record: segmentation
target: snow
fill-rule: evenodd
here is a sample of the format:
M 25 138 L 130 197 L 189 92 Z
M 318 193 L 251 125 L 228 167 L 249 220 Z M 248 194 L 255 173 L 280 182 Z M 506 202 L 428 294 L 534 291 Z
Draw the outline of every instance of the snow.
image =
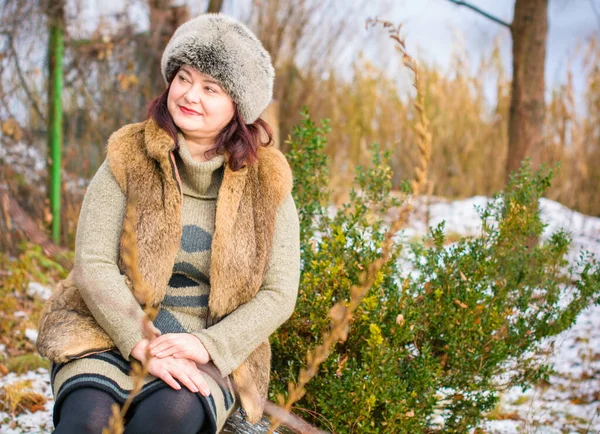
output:
M 18 382 L 24 380 L 30 380 L 32 391 L 39 393 L 47 398 L 44 409 L 33 413 L 28 412 L 18 415 L 12 420 L 7 413 L 0 411 L 0 434 L 35 433 L 49 433 L 53 430 L 51 413 L 54 402 L 51 389 L 49 373 L 47 369 L 40 368 L 22 375 L 18 375 L 10 373 L 3 377 L 0 377 L 0 387 Z
M 462 236 L 477 235 L 481 230 L 481 220 L 476 208 L 484 209 L 490 199 L 481 195 L 462 200 L 450 201 L 435 197 L 426 198 L 422 197 L 415 201 L 415 211 L 404 232 L 408 237 L 426 234 L 428 230 L 424 217 L 429 213 L 429 226 L 435 227 L 445 220 L 445 233 L 454 233 Z M 557 202 L 542 197 L 540 204 L 541 220 L 547 224 L 541 238 L 544 240 L 561 228 L 571 233 L 573 237 L 572 252 L 576 253 L 582 250 L 588 250 L 600 258 L 600 218 L 587 216 L 568 208 Z M 427 209 L 427 201 L 429 201 L 429 209 Z
M 556 373 L 551 376 L 549 387 L 540 387 L 523 391 L 519 388 L 512 388 L 501 396 L 500 414 L 505 415 L 506 419 L 487 422 L 483 428 L 486 432 L 494 434 L 532 432 L 547 434 L 577 432 L 600 432 L 600 306 L 592 306 L 582 313 L 573 327 L 561 334 L 552 342 L 547 343 L 550 350 L 547 359 L 554 364 Z M 580 250 L 588 250 L 600 259 L 600 218 L 585 216 L 550 200 L 542 199 L 540 205 L 542 220 L 548 224 L 541 239 L 546 239 L 553 232 L 561 228 L 568 230 L 574 236 L 569 259 L 574 260 Z M 10 417 L 0 411 L 0 433 L 46 433 L 52 430 L 51 409 L 53 404 L 48 371 L 43 368 L 18 376 L 11 374 L 0 378 L 0 387 L 22 379 L 31 379 L 34 389 L 48 398 L 44 411 L 20 414 L 14 418 L 14 427 L 9 427 Z M 442 221 L 446 221 L 446 232 L 461 235 L 477 235 L 480 229 L 480 219 L 475 207 L 484 208 L 489 198 L 479 196 L 463 200 L 449 201 L 437 198 L 429 198 L 429 224 L 435 226 Z M 415 204 L 415 213 L 403 233 L 404 237 L 421 236 L 428 231 L 424 221 L 427 201 L 421 200 Z M 33 282 L 29 287 L 28 294 L 46 299 L 51 290 Z M 34 330 L 28 329 L 25 333 L 28 338 L 34 338 Z
M 501 407 L 504 413 L 520 415 L 522 421 L 499 421 L 489 422 L 486 427 L 492 433 L 516 433 L 516 427 L 521 427 L 521 432 L 531 432 L 535 427 L 535 432 L 552 433 L 562 433 L 568 427 L 574 432 L 600 432 L 600 306 L 596 305 L 585 310 L 571 329 L 559 335 L 554 342 L 554 352 L 549 356 L 549 360 L 554 366 L 556 373 L 550 377 L 550 387 L 531 389 L 524 392 L 519 388 L 513 388 L 501 397 Z
M 6 144 L 0 141 L 0 165 L 11 166 L 11 169 L 22 176 L 25 183 L 29 185 L 38 185 L 41 192 L 45 192 L 46 187 L 45 183 L 47 166 L 46 155 L 34 145 L 20 141 L 10 144 Z M 62 175 L 66 190 L 70 192 L 82 192 L 85 187 L 89 184 L 89 180 L 75 176 L 63 170 Z
M 38 335 L 38 331 L 35 329 L 26 329 L 25 331 L 25 335 L 27 339 L 28 339 L 34 343 L 37 341 Z
M 462 235 L 476 235 L 481 229 L 481 221 L 476 210 L 476 206 L 484 208 L 489 198 L 481 196 L 476 196 L 471 198 L 463 200 L 451 201 L 436 197 L 420 197 L 414 202 L 415 211 L 412 215 L 405 232 L 409 237 L 413 235 L 423 235 L 428 232 L 428 228 L 425 217 L 429 214 L 429 226 L 436 227 L 444 220 L 446 233 L 454 233 Z
M 17 172 L 21 174 L 25 177 L 25 181 L 29 184 L 43 183 L 44 177 L 43 173 L 46 168 L 46 161 L 41 151 L 37 149 L 33 146 L 24 142 L 20 141 L 9 146 L 3 145 L 0 141 L 0 162 L 11 167 Z
M 52 292 L 50 288 L 37 282 L 29 282 L 28 288 L 26 292 L 29 297 L 35 298 L 39 298 L 43 300 L 47 300 L 50 296 Z
M 573 327 L 559 335 L 549 345 L 555 349 L 548 356 L 548 361 L 553 364 L 556 373 L 550 377 L 550 386 L 546 388 L 537 388 L 524 391 L 517 387 L 511 389 L 502 395 L 500 408 L 502 413 L 518 420 L 501 420 L 487 422 L 484 427 L 486 432 L 494 434 L 532 432 L 548 434 L 571 432 L 600 432 L 600 305 L 590 307 L 581 313 Z M 444 220 L 446 233 L 453 233 L 463 236 L 476 235 L 481 229 L 481 220 L 476 208 L 484 209 L 489 198 L 479 196 L 459 201 L 449 201 L 438 198 L 422 198 L 415 202 L 415 212 L 403 233 L 408 237 L 425 235 L 428 230 L 424 216 L 429 214 L 429 225 L 435 227 Z M 587 216 L 572 210 L 554 201 L 542 198 L 540 202 L 541 219 L 546 225 L 541 240 L 548 239 L 551 234 L 561 229 L 568 231 L 573 239 L 568 257 L 571 263 L 576 260 L 580 251 L 588 251 L 600 260 L 600 218 Z

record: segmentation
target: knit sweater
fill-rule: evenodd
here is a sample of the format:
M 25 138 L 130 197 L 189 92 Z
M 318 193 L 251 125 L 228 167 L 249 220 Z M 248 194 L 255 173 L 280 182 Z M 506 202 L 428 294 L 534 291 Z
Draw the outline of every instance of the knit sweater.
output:
M 81 210 L 76 237 L 75 266 L 86 270 L 82 273 L 74 273 L 83 280 L 76 282 L 89 308 L 100 325 L 114 341 L 123 356 L 128 360 L 132 349 L 143 337 L 139 324 L 143 311 L 126 285 L 117 265 L 119 240 L 125 207 L 125 197 L 111 174 L 105 160 L 90 184 Z M 299 228 L 297 212 L 291 195 L 279 208 L 271 255 L 261 290 L 252 301 L 244 305 L 212 327 L 199 332 L 198 336 L 207 349 L 212 359 L 223 375 L 227 375 L 245 359 L 251 351 L 261 343 L 289 317 L 295 305 L 299 279 Z M 207 223 L 206 230 L 213 232 L 216 198 L 223 174 L 223 156 L 218 156 L 207 162 L 194 161 L 181 134 L 179 140 L 180 146 L 177 164 L 183 185 L 184 195 L 182 214 L 184 229 L 187 221 L 197 218 Z M 208 273 L 210 256 L 208 252 L 203 269 Z
M 278 210 L 271 254 L 261 288 L 255 297 L 215 324 L 211 326 L 208 299 L 210 292 L 210 260 L 212 235 L 214 231 L 216 200 L 223 177 L 224 157 L 220 155 L 202 163 L 193 159 L 181 133 L 176 161 L 183 187 L 182 222 L 182 239 L 167 293 L 154 323 L 164 333 L 191 332 L 200 339 L 223 378 L 228 375 L 248 357 L 292 313 L 295 303 L 299 279 L 299 227 L 296 209 L 291 195 L 285 199 Z M 143 338 L 139 323 L 143 312 L 128 288 L 118 268 L 119 240 L 125 208 L 125 197 L 104 161 L 90 184 L 83 203 L 77 231 L 75 255 L 76 284 L 96 320 L 112 339 L 125 360 L 130 360 L 131 349 Z

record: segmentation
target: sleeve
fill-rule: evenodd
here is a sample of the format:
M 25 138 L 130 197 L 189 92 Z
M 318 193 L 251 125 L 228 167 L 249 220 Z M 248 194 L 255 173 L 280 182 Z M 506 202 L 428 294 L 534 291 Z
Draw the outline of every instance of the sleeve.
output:
M 87 306 L 98 323 L 111 338 L 125 359 L 129 360 L 131 350 L 143 337 L 141 322 L 144 312 L 125 282 L 125 276 L 121 274 L 118 264 L 120 237 L 126 204 L 126 198 L 110 171 L 106 158 L 90 183 L 85 195 L 80 213 L 76 235 L 74 267 L 74 280 Z
M 282 203 L 278 209 L 271 254 L 266 270 L 263 284 L 253 299 L 239 307 L 213 326 L 194 334 L 203 344 L 223 377 L 227 376 L 243 362 L 261 343 L 265 342 L 272 333 L 292 315 L 296 304 L 300 275 L 300 247 L 298 214 L 292 197 L 290 194 Z

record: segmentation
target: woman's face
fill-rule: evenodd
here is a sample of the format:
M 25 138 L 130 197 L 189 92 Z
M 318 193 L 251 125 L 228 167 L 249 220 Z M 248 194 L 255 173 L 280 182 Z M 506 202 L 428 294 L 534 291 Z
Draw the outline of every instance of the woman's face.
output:
M 201 73 L 196 69 L 185 64 L 177 72 L 171 84 L 168 95 L 167 106 L 176 126 L 181 130 L 186 140 L 200 144 L 215 144 L 216 137 L 223 128 L 230 122 L 234 115 L 234 103 L 218 82 L 211 77 Z

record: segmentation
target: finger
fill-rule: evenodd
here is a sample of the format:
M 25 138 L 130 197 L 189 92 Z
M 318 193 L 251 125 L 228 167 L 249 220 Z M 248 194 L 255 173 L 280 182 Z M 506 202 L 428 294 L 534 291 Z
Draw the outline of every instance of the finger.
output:
M 177 352 L 174 352 L 172 355 L 173 358 L 178 359 L 187 359 L 197 364 L 202 364 L 202 365 L 207 363 L 206 361 L 201 359 L 194 353 L 190 351 L 181 351 Z
M 173 349 L 172 353 L 173 352 L 178 348 L 174 344 L 167 342 L 166 342 L 150 350 L 152 355 L 157 355 L 166 351 L 167 351 L 172 348 Z
M 184 386 L 188 388 L 191 392 L 196 393 L 200 391 L 198 388 L 185 372 L 180 372 L 176 374 L 175 374 L 177 378 Z
M 171 356 L 178 351 L 178 347 L 174 346 L 173 346 L 163 350 L 154 351 L 153 353 L 151 350 L 151 355 L 152 355 L 158 358 L 164 358 L 170 356 Z
M 188 376 L 190 376 L 191 382 L 192 380 L 202 395 L 206 396 L 210 395 L 210 389 L 206 381 L 198 369 L 194 368 L 192 368 L 192 373 Z
M 160 378 L 171 387 L 176 390 L 180 390 L 182 388 L 181 387 L 168 371 L 164 370 L 161 375 Z
M 174 334 L 170 333 L 172 334 L 168 334 L 162 335 L 152 340 L 150 344 L 150 348 L 154 348 L 166 342 L 169 342 L 174 336 Z
M 167 335 L 161 335 L 163 336 L 154 337 L 156 338 L 152 339 L 149 345 L 150 348 L 152 348 L 161 343 L 165 340 L 165 336 L 169 336 Z
M 186 358 L 192 360 L 193 360 L 193 356 L 190 352 L 186 351 L 182 351 L 174 350 L 172 354 L 173 357 L 176 358 L 182 359 Z

